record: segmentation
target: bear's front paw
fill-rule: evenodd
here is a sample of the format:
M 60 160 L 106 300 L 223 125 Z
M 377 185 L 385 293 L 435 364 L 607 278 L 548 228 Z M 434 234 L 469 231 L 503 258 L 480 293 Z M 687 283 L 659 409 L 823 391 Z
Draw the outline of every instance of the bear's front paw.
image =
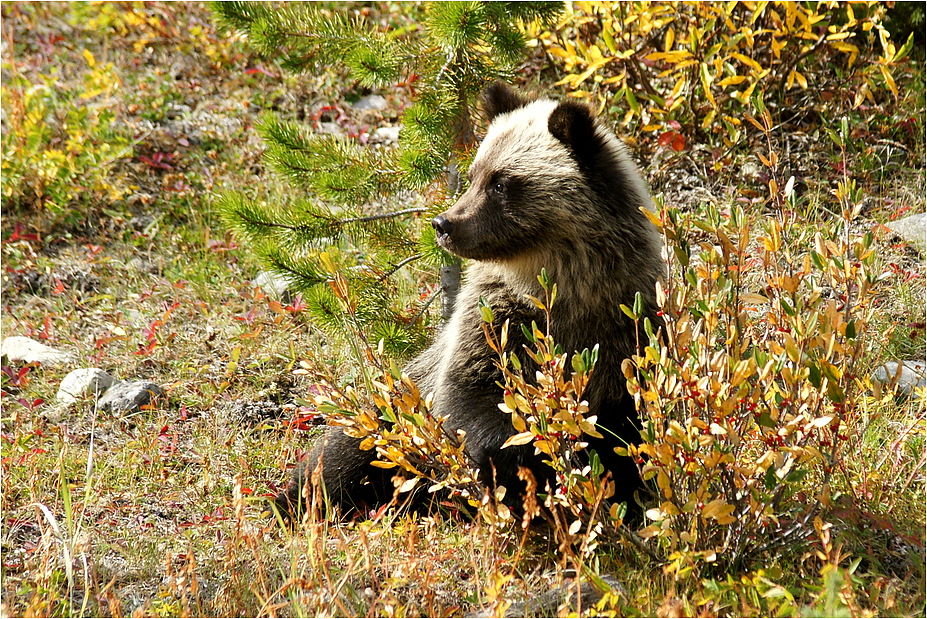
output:
M 282 491 L 269 503 L 266 515 L 270 517 L 275 517 L 279 514 L 285 522 L 289 522 L 294 523 L 299 521 L 302 515 L 304 506 L 300 484 L 291 482 L 286 490 Z

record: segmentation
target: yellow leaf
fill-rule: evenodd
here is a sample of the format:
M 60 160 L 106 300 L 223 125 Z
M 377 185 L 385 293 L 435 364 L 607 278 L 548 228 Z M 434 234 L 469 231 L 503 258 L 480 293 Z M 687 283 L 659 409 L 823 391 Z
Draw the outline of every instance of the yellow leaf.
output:
M 799 84 L 803 89 L 807 89 L 808 85 L 807 80 L 804 75 L 797 71 L 793 71 L 792 74 L 794 78 Z
M 764 304 L 769 302 L 768 298 L 762 295 L 755 293 L 741 293 L 741 299 L 744 303 L 755 304 Z
M 385 469 L 395 468 L 398 465 L 394 462 L 389 462 L 378 460 L 373 460 L 370 464 L 375 467 Z
M 652 224 L 661 229 L 663 226 L 662 222 L 657 214 L 645 207 L 641 207 L 639 209 Z
M 95 59 L 93 55 L 90 51 L 85 48 L 82 50 L 82 54 L 85 59 L 90 67 L 95 67 L 96 63 Z
M 842 31 L 844 32 L 839 32 L 831 34 L 826 37 L 826 41 L 830 42 L 835 41 L 840 41 L 850 37 L 854 34 L 850 31 Z
M 574 58 L 574 56 L 565 50 L 555 47 L 551 47 L 548 51 L 551 55 L 567 60 Z
M 741 75 L 733 75 L 725 78 L 717 82 L 717 85 L 722 88 L 726 87 L 730 85 L 737 85 L 749 79 L 748 77 Z
M 880 64 L 879 69 L 886 83 L 891 91 L 897 98 L 898 92 L 896 84 L 890 72 L 886 66 Z
M 731 56 L 746 65 L 758 72 L 762 72 L 762 68 L 761 65 L 751 58 L 743 54 L 734 52 Z
M 765 131 L 764 126 L 759 123 L 759 121 L 749 114 L 744 114 L 745 118 L 752 124 L 757 127 L 761 131 Z M 759 156 L 762 158 L 762 155 Z
M 534 433 L 527 431 L 509 437 L 501 447 L 504 448 L 511 446 L 524 445 L 530 443 L 534 438 Z
M 648 539 L 657 535 L 661 533 L 661 528 L 655 525 L 650 525 L 639 531 L 638 534 L 642 539 Z
M 669 63 L 674 64 L 681 62 L 692 57 L 691 51 L 683 50 L 673 50 L 675 51 L 661 52 L 655 52 L 647 55 L 645 58 L 649 60 L 663 60 Z
M 845 53 L 849 54 L 848 62 L 848 66 L 852 65 L 859 53 L 858 47 L 848 42 L 837 41 L 832 43 L 831 47 Z
M 591 63 L 585 71 L 575 78 L 574 83 L 574 87 L 579 85 L 601 67 L 613 59 L 610 57 L 603 57 Z
M 673 495 L 669 478 L 663 470 L 659 470 L 657 474 L 657 483 L 665 499 L 671 499 Z
M 719 519 L 729 517 L 735 508 L 733 505 L 728 504 L 722 499 L 717 499 L 706 504 L 702 511 L 702 516 L 705 518 L 713 518 L 721 523 Z

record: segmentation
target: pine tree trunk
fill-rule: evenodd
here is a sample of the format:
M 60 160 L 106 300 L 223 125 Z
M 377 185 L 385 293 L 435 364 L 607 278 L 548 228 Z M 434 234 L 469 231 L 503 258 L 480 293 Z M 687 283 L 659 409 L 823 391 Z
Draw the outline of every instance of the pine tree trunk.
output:
M 454 139 L 452 151 L 452 158 L 449 164 L 447 182 L 448 194 L 455 198 L 461 193 L 462 185 L 456 154 L 463 152 L 473 145 L 475 141 L 475 134 L 470 115 L 469 102 L 464 88 L 461 84 L 458 88 L 458 114 L 454 128 Z M 440 283 L 443 294 L 441 313 L 442 320 L 448 320 L 453 312 L 461 280 L 461 261 L 458 257 L 452 264 L 441 267 L 440 274 Z

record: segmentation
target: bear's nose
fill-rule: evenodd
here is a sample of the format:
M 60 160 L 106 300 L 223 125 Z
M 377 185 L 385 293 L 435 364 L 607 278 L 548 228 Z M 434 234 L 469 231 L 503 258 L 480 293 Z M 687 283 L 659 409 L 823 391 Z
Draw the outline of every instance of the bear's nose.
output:
M 441 214 L 433 219 L 432 224 L 437 234 L 442 236 L 451 234 L 454 229 L 454 224 L 448 219 Z

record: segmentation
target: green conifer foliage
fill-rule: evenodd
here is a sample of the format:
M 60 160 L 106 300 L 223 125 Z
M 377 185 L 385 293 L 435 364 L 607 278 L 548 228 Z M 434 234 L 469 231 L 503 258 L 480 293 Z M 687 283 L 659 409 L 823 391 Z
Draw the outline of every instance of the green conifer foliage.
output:
M 515 63 L 527 52 L 519 22 L 553 18 L 563 6 L 557 2 L 437 2 L 426 5 L 424 24 L 396 33 L 367 23 L 346 7 L 329 11 L 324 4 L 304 3 L 214 2 L 212 11 L 223 25 L 243 33 L 261 54 L 277 61 L 287 71 L 304 72 L 341 68 L 364 87 L 390 87 L 401 81 L 415 81 L 414 102 L 402 112 L 399 148 L 374 151 L 348 139 L 314 134 L 302 125 L 265 113 L 257 129 L 266 143 L 265 161 L 296 190 L 269 203 L 252 201 L 242 193 L 228 193 L 218 203 L 225 219 L 273 271 L 289 279 L 294 290 L 304 294 L 308 308 L 319 324 L 341 330 L 349 319 L 373 342 L 383 339 L 385 351 L 399 357 L 411 354 L 424 343 L 422 314 L 434 297 L 409 300 L 401 295 L 397 277 L 409 263 L 421 264 L 432 271 L 456 261 L 435 245 L 429 217 L 447 205 L 407 208 L 395 196 L 437 188 L 449 201 L 460 191 L 459 170 L 475 140 L 473 103 L 480 90 L 492 80 L 510 78 Z M 336 276 L 347 284 L 348 292 L 330 285 Z

